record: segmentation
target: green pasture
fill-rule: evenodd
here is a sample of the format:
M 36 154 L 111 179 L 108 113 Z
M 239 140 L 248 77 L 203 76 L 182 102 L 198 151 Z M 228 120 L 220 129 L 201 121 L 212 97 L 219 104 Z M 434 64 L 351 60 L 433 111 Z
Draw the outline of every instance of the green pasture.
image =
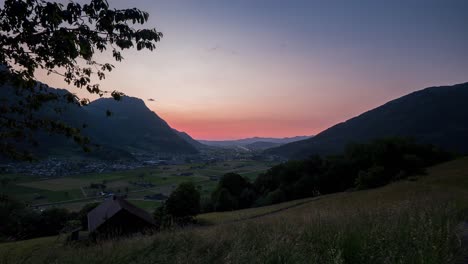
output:
M 9 181 L 6 185 L 0 185 L 0 194 L 6 194 L 31 205 L 40 205 L 46 207 L 52 206 L 63 207 L 73 210 L 78 210 L 84 205 L 89 202 L 90 198 L 95 198 L 98 202 L 104 198 L 100 196 L 101 189 L 91 188 L 90 184 L 105 184 L 105 191 L 120 194 L 126 194 L 129 198 L 139 202 L 144 209 L 153 208 L 153 201 L 143 201 L 145 196 L 161 193 L 168 196 L 181 182 L 193 181 L 203 196 L 209 196 L 218 183 L 209 177 L 219 177 L 228 172 L 235 172 L 245 176 L 252 180 L 260 173 L 268 169 L 271 164 L 254 161 L 230 161 L 211 164 L 198 164 L 166 165 L 140 168 L 131 170 L 100 173 L 96 173 L 48 178 L 29 175 L 0 175 L 0 179 L 8 177 Z

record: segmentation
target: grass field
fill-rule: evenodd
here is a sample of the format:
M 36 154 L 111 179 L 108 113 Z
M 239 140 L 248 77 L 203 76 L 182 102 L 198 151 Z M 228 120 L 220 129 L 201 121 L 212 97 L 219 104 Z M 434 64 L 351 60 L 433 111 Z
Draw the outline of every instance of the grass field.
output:
M 467 219 L 468 197 L 468 157 L 434 167 L 428 170 L 428 174 L 411 181 L 402 181 L 381 188 L 364 191 L 340 193 L 323 196 L 318 199 L 303 200 L 284 204 L 241 211 L 202 215 L 198 217 L 222 224 L 161 232 L 152 236 L 141 236 L 86 245 L 64 245 L 60 239 L 53 238 L 0 244 L 0 263 L 207 263 L 354 263 L 358 264 L 395 263 L 427 263 L 431 264 L 462 263 L 460 257 L 467 246 L 461 245 L 460 224 Z
M 87 203 L 101 200 L 100 195 L 101 189 L 90 188 L 90 184 L 105 184 L 107 192 L 111 192 L 119 194 L 127 194 L 131 200 L 138 201 L 146 210 L 153 210 L 158 201 L 142 201 L 145 196 L 160 193 L 168 196 L 180 183 L 189 181 L 194 182 L 204 196 L 208 196 L 217 185 L 217 181 L 209 180 L 213 176 L 219 177 L 228 172 L 237 172 L 253 180 L 260 173 L 271 167 L 270 163 L 251 161 L 230 161 L 211 164 L 196 164 L 168 165 L 107 173 L 98 173 L 49 178 L 40 178 L 36 176 L 20 175 L 0 175 L 0 178 L 8 178 L 12 180 L 6 185 L 0 185 L 0 194 L 6 194 L 29 204 L 41 207 L 64 207 L 71 210 L 78 210 Z
M 200 223 L 209 225 L 229 223 L 258 217 L 272 213 L 282 211 L 288 209 L 316 200 L 321 198 L 315 197 L 317 198 L 304 198 L 306 199 L 295 200 L 273 205 L 255 208 L 250 208 L 241 210 L 225 212 L 215 212 L 198 215 L 197 219 Z
M 56 179 L 42 180 L 38 181 L 28 182 L 18 184 L 18 185 L 38 189 L 54 191 L 62 191 L 71 190 L 77 187 L 78 186 L 85 186 L 89 184 L 87 181 L 81 179 L 73 178 L 58 178 Z

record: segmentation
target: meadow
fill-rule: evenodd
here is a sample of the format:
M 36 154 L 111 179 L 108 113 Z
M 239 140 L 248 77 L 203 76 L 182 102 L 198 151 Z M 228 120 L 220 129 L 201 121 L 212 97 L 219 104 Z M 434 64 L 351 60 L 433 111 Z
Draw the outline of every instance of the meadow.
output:
M 181 183 L 189 181 L 194 182 L 203 196 L 209 196 L 217 183 L 217 178 L 228 172 L 236 172 L 253 180 L 260 173 L 268 169 L 272 164 L 254 161 L 228 161 L 218 163 L 204 164 L 163 165 L 116 172 L 87 174 L 48 178 L 41 178 L 36 176 L 22 175 L 0 175 L 0 179 L 5 178 L 11 179 L 8 184 L 0 186 L 0 193 L 5 194 L 38 208 L 54 207 L 63 207 L 73 211 L 79 210 L 87 203 L 103 201 L 104 197 L 99 193 L 104 189 L 98 188 L 91 188 L 91 184 L 105 184 L 104 192 L 126 195 L 131 202 L 149 211 L 153 211 L 160 203 L 160 201 L 147 199 L 144 197 L 159 194 L 167 196 Z
M 137 236 L 130 238 L 102 241 L 97 244 L 89 243 L 63 244 L 63 236 L 0 244 L 0 263 L 208 263 L 363 263 L 395 263 L 464 263 L 463 256 L 467 248 L 462 242 L 462 223 L 468 219 L 468 158 L 463 158 L 427 169 L 427 174 L 391 184 L 377 189 L 339 193 L 267 207 L 199 216 L 199 219 L 211 220 L 212 226 L 198 226 L 161 232 L 151 236 Z

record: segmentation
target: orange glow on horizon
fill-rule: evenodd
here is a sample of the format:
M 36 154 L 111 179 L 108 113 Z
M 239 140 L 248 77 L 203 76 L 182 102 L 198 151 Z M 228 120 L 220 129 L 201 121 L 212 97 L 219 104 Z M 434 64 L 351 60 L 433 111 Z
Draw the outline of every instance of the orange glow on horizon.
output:
M 315 134 L 321 130 L 314 127 L 310 122 L 306 122 L 299 120 L 294 121 L 288 120 L 272 120 L 244 119 L 240 120 L 225 118 L 227 119 L 197 118 L 192 118 L 189 116 L 179 116 L 170 113 L 162 114 L 157 114 L 162 118 L 173 128 L 188 133 L 193 139 L 216 140 L 230 140 L 253 137 L 272 137 L 279 138 L 299 136 L 309 136 Z

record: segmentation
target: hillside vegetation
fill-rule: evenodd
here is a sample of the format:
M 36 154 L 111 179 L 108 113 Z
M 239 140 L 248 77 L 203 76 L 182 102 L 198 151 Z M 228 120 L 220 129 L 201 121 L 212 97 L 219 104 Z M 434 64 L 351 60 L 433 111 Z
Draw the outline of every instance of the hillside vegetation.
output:
M 287 207 L 283 210 L 272 210 L 270 215 L 264 208 L 250 209 L 244 220 L 232 212 L 218 213 L 218 224 L 213 226 L 188 228 L 163 232 L 150 236 L 141 236 L 92 244 L 84 243 L 65 245 L 62 238 L 51 237 L 0 245 L 0 263 L 222 263 L 390 263 L 456 263 L 462 254 L 460 223 L 466 220 L 468 205 L 468 157 L 429 168 L 426 175 L 395 183 L 376 189 L 326 195 Z

